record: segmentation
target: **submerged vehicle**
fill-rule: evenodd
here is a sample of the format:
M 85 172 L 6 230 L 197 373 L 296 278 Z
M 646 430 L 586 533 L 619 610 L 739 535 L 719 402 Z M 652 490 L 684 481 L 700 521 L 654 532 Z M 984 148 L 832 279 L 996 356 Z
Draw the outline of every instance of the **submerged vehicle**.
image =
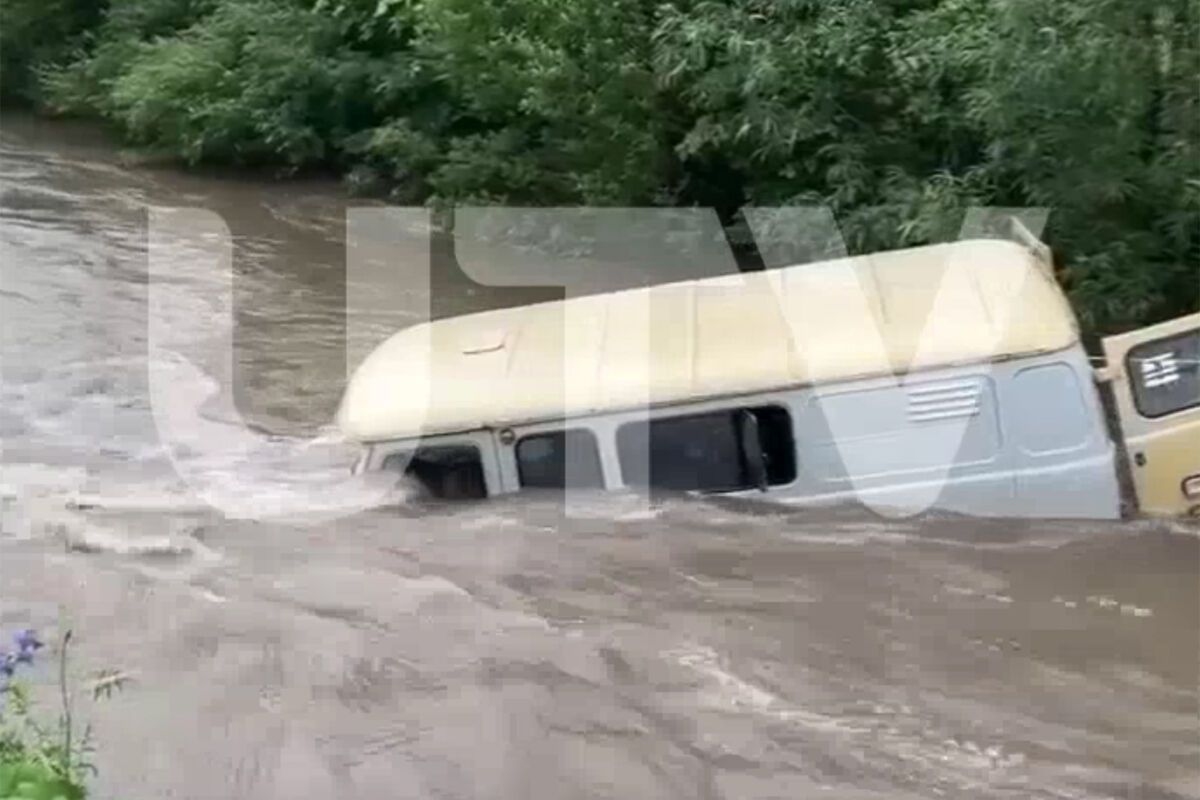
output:
M 393 470 L 416 479 L 435 498 L 480 498 L 529 489 L 667 490 L 757 496 L 792 505 L 865 502 L 873 507 L 939 509 L 984 516 L 1115 518 L 1122 515 L 1121 470 L 1129 469 L 1135 505 L 1154 515 L 1200 514 L 1200 313 L 1105 340 L 1106 367 L 1093 368 L 1072 309 L 1053 276 L 1048 248 L 1026 233 L 1013 240 L 977 239 L 501 309 L 419 324 L 394 334 L 366 358 L 349 381 L 337 417 L 344 436 L 364 447 L 357 470 Z

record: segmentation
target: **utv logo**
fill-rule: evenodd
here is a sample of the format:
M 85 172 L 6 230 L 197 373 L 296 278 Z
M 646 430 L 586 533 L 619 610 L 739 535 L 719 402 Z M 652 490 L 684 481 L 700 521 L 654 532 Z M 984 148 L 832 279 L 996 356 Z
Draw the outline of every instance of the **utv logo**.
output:
M 235 339 L 232 235 L 224 220 L 208 210 L 152 208 L 148 219 L 148 331 L 150 403 L 160 442 L 173 467 L 198 498 L 230 517 L 321 521 L 349 515 L 392 501 L 396 487 L 312 470 L 313 455 L 333 437 L 305 442 L 268 435 L 246 424 L 231 397 L 238 353 Z M 718 291 L 744 292 L 744 281 L 716 212 L 710 209 L 539 209 L 490 207 L 455 209 L 453 238 L 457 268 L 478 286 L 556 287 L 567 299 L 635 286 L 723 276 Z M 749 208 L 742 211 L 767 269 L 821 261 L 833 266 L 819 275 L 791 269 L 761 299 L 784 309 L 789 343 L 770 352 L 794 353 L 806 375 L 827 368 L 829 331 L 822 324 L 830 284 L 837 285 L 839 323 L 854 331 L 855 343 L 873 363 L 890 363 L 870 270 L 855 268 L 830 209 L 819 207 Z M 369 207 L 347 211 L 345 277 L 345 359 L 348 376 L 374 348 L 395 332 L 430 319 L 432 223 L 428 208 Z M 922 443 L 923 463 L 936 465 L 882 501 L 874 486 L 855 477 L 870 474 L 879 456 L 861 445 L 861 417 L 852 404 L 826 399 L 833 389 L 812 389 L 858 500 L 882 514 L 907 517 L 935 505 L 976 412 L 948 414 L 929 397 L 912 410 L 939 418 L 939 435 Z M 928 363 L 945 343 L 961 335 L 961 298 L 978 288 L 969 265 L 950 255 L 912 351 L 912 364 Z M 978 332 L 982 349 L 1001 343 L 1021 306 L 1025 271 L 989 283 L 987 315 Z M 649 417 L 653 343 L 648 322 L 655 300 L 646 297 L 647 309 L 620 324 L 636 345 L 621 363 L 626 379 L 646 383 L 645 417 Z M 966 214 L 959 239 L 987 237 L 989 223 L 1017 216 L 1034 238 L 1044 229 L 1045 209 L 975 209 Z M 425 351 L 409 358 L 384 392 L 404 392 L 429 383 L 413 377 L 432 375 L 434 347 L 426 326 L 413 333 L 426 338 Z M 589 343 L 576 340 L 587 325 L 564 325 L 562 384 L 564 399 L 587 393 L 591 378 L 572 368 L 571 354 Z M 903 369 L 876 379 L 903 392 L 912 388 Z M 407 408 L 428 417 L 430 398 L 407 397 Z M 565 511 L 570 516 L 583 495 L 567 489 Z M 1171 366 L 1162 362 L 1153 380 L 1170 380 Z M 572 441 L 568 438 L 565 462 L 576 462 Z M 982 381 L 988 369 L 982 364 L 974 376 Z
M 1140 366 L 1143 385 L 1147 388 L 1156 388 L 1168 386 L 1180 381 L 1180 365 L 1175 353 L 1169 352 L 1159 355 L 1145 358 L 1140 362 Z

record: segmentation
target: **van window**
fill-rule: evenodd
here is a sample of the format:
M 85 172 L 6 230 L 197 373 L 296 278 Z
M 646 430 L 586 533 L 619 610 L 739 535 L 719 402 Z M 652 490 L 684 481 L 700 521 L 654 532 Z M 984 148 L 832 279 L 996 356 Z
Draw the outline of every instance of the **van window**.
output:
M 1010 423 L 1020 449 L 1030 454 L 1042 454 L 1069 451 L 1088 444 L 1092 430 L 1091 421 L 1076 374 L 1069 365 L 1060 363 L 1027 368 L 1017 373 L 1012 384 L 1012 406 L 1005 409 L 1005 419 Z
M 521 487 L 536 488 L 604 488 L 603 473 L 596 440 L 591 431 L 584 429 L 562 431 L 529 435 L 520 439 L 516 446 L 516 459 Z
M 1155 418 L 1200 406 L 1200 331 L 1191 331 L 1181 334 L 1143 343 L 1130 349 L 1126 357 L 1126 370 L 1136 408 L 1141 415 L 1148 418 Z
M 617 447 L 624 483 L 629 486 L 685 491 L 734 491 L 790 483 L 796 476 L 795 453 L 790 416 L 784 408 L 770 406 L 727 410 L 703 414 L 654 419 L 624 424 L 617 430 Z
M 418 481 L 430 496 L 440 499 L 479 499 L 487 497 L 487 489 L 479 449 L 472 445 L 445 445 L 419 448 L 414 452 L 394 453 L 386 457 L 382 465 L 382 470 L 403 471 L 404 475 Z

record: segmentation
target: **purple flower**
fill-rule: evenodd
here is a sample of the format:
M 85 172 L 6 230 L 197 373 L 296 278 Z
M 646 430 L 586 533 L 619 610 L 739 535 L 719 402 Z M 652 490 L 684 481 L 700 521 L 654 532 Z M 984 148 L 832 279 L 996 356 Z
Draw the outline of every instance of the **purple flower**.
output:
M 43 647 L 43 643 L 38 639 L 35 632 L 31 629 L 26 629 L 17 632 L 13 638 L 14 642 L 18 647 L 22 653 L 35 651 Z

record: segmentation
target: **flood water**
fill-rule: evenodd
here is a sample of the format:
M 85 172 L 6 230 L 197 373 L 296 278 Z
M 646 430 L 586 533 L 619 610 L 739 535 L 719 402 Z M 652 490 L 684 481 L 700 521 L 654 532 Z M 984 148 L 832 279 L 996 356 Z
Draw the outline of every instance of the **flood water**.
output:
M 222 393 L 259 434 L 251 457 L 237 448 L 202 465 L 217 487 L 279 511 L 308 491 L 367 492 L 344 477 L 349 456 L 326 429 L 345 376 L 344 198 L 334 184 L 205 177 L 124 165 L 119 153 L 89 129 L 7 116 L 0 131 L 1 444 L 0 629 L 74 630 L 72 676 L 81 686 L 96 669 L 122 668 L 133 680 L 109 701 L 76 692 L 75 716 L 93 725 L 98 798 L 549 800 L 606 798 L 740 800 L 960 798 L 1200 799 L 1200 529 L 1183 522 L 1070 523 L 936 518 L 889 520 L 858 510 L 801 513 L 716 500 L 585 497 L 568 518 L 554 498 L 524 497 L 448 509 L 408 501 L 401 491 L 367 512 L 259 519 L 215 511 L 183 479 L 160 437 L 149 398 L 146 205 L 205 207 L 227 219 L 234 234 L 237 362 Z M 522 300 L 520 290 L 485 290 L 447 272 L 435 275 L 432 297 L 416 298 L 440 315 Z M 172 319 L 177 336 L 203 341 L 216 323 L 199 313 Z M 55 714 L 52 669 L 43 664 L 35 674 L 43 711 Z M 227 413 L 207 415 L 219 440 Z M 182 289 L 206 276 L 179 274 Z

